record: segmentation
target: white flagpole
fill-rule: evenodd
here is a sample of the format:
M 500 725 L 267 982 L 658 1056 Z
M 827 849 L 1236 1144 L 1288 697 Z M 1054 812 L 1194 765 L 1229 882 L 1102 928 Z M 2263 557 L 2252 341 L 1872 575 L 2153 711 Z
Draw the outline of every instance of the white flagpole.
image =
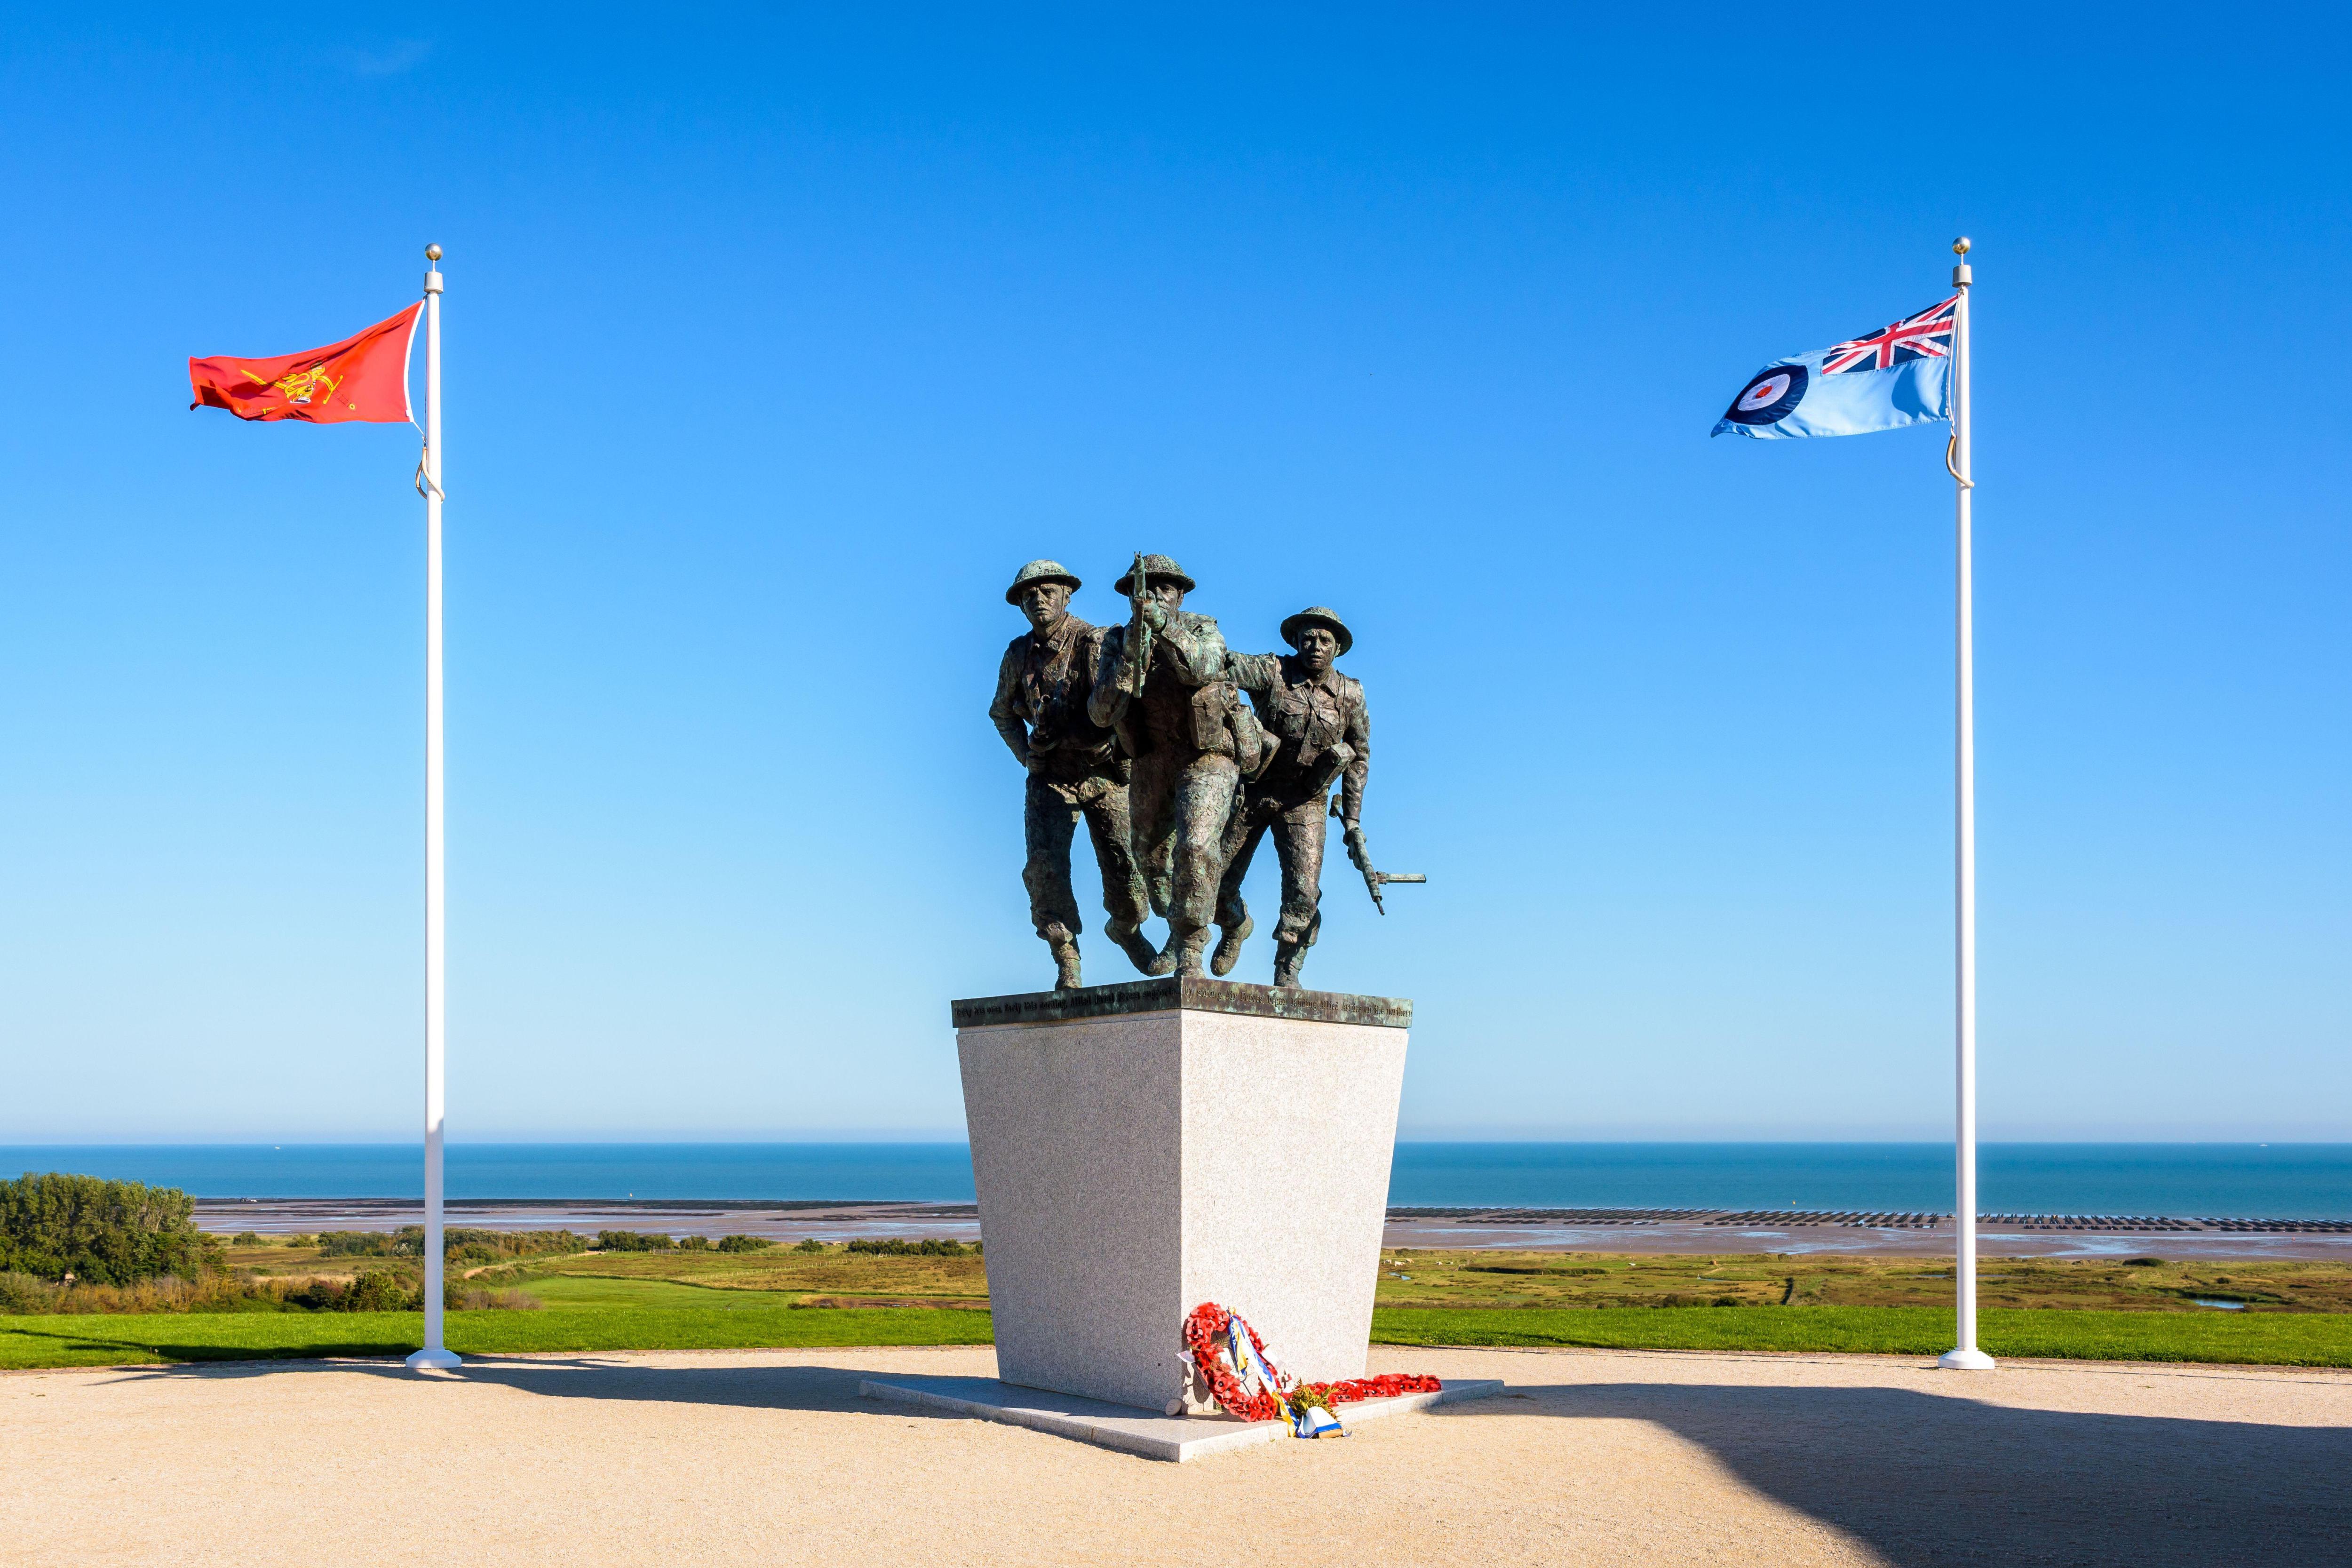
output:
M 444 1161 L 446 983 L 441 429 L 439 309 L 444 279 L 437 268 L 440 247 L 427 247 L 428 270 L 424 280 L 426 339 L 425 490 L 427 546 L 426 936 L 424 1346 L 405 1361 L 411 1368 L 452 1368 L 461 1361 L 444 1345 Z
M 1951 435 L 1947 465 L 1956 482 L 1956 1099 L 1957 1347 L 1939 1357 L 1941 1367 L 1956 1370 L 1991 1370 L 1995 1363 L 1977 1346 L 1977 1280 L 1975 826 L 1973 730 L 1972 563 L 1969 294 L 1973 273 L 1965 259 L 1970 242 L 1965 237 L 1954 241 L 1956 291 Z

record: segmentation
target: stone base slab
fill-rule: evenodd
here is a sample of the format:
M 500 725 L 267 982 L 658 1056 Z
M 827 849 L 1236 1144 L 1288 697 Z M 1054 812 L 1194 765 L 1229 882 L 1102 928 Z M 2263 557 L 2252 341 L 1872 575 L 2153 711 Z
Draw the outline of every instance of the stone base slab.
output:
M 1241 1422 L 1226 1416 L 1171 1417 L 1140 1408 L 1018 1386 L 988 1378 L 919 1375 L 860 1381 L 860 1395 L 1022 1426 L 1153 1459 L 1181 1463 L 1211 1454 L 1290 1437 L 1288 1422 Z M 1446 1379 L 1440 1391 L 1344 1405 L 1337 1413 L 1344 1426 L 1451 1402 L 1491 1396 L 1503 1391 L 1502 1381 Z

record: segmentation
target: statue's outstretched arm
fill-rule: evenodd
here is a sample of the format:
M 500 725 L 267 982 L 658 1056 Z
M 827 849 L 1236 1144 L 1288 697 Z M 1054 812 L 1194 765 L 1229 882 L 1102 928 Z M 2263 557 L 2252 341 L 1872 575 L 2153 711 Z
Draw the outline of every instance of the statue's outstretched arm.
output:
M 1270 690 L 1279 671 L 1280 656 L 1276 654 L 1255 655 L 1229 652 L 1227 656 L 1228 678 L 1240 689 L 1260 697 Z
M 1170 668 L 1182 685 L 1194 689 L 1228 677 L 1226 647 L 1215 621 L 1200 616 L 1189 626 L 1170 626 L 1160 639 L 1168 650 Z

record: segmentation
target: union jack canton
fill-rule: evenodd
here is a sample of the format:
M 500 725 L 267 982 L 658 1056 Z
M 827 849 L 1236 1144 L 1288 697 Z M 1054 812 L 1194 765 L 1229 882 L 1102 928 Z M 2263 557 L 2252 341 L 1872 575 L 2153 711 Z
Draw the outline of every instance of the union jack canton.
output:
M 1873 333 L 1828 348 L 1821 369 L 1824 374 L 1888 369 L 1913 360 L 1948 357 L 1951 353 L 1958 295 Z

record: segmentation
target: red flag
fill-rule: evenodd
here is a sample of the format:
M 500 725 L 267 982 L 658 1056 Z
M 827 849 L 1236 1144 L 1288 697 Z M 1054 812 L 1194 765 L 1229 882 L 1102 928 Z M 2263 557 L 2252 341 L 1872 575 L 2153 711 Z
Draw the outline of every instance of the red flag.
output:
M 422 306 L 421 302 L 338 343 L 305 353 L 264 359 L 220 357 L 189 360 L 194 406 L 224 407 L 243 419 L 267 421 L 291 419 L 314 423 L 414 421 L 407 394 L 407 359 Z

